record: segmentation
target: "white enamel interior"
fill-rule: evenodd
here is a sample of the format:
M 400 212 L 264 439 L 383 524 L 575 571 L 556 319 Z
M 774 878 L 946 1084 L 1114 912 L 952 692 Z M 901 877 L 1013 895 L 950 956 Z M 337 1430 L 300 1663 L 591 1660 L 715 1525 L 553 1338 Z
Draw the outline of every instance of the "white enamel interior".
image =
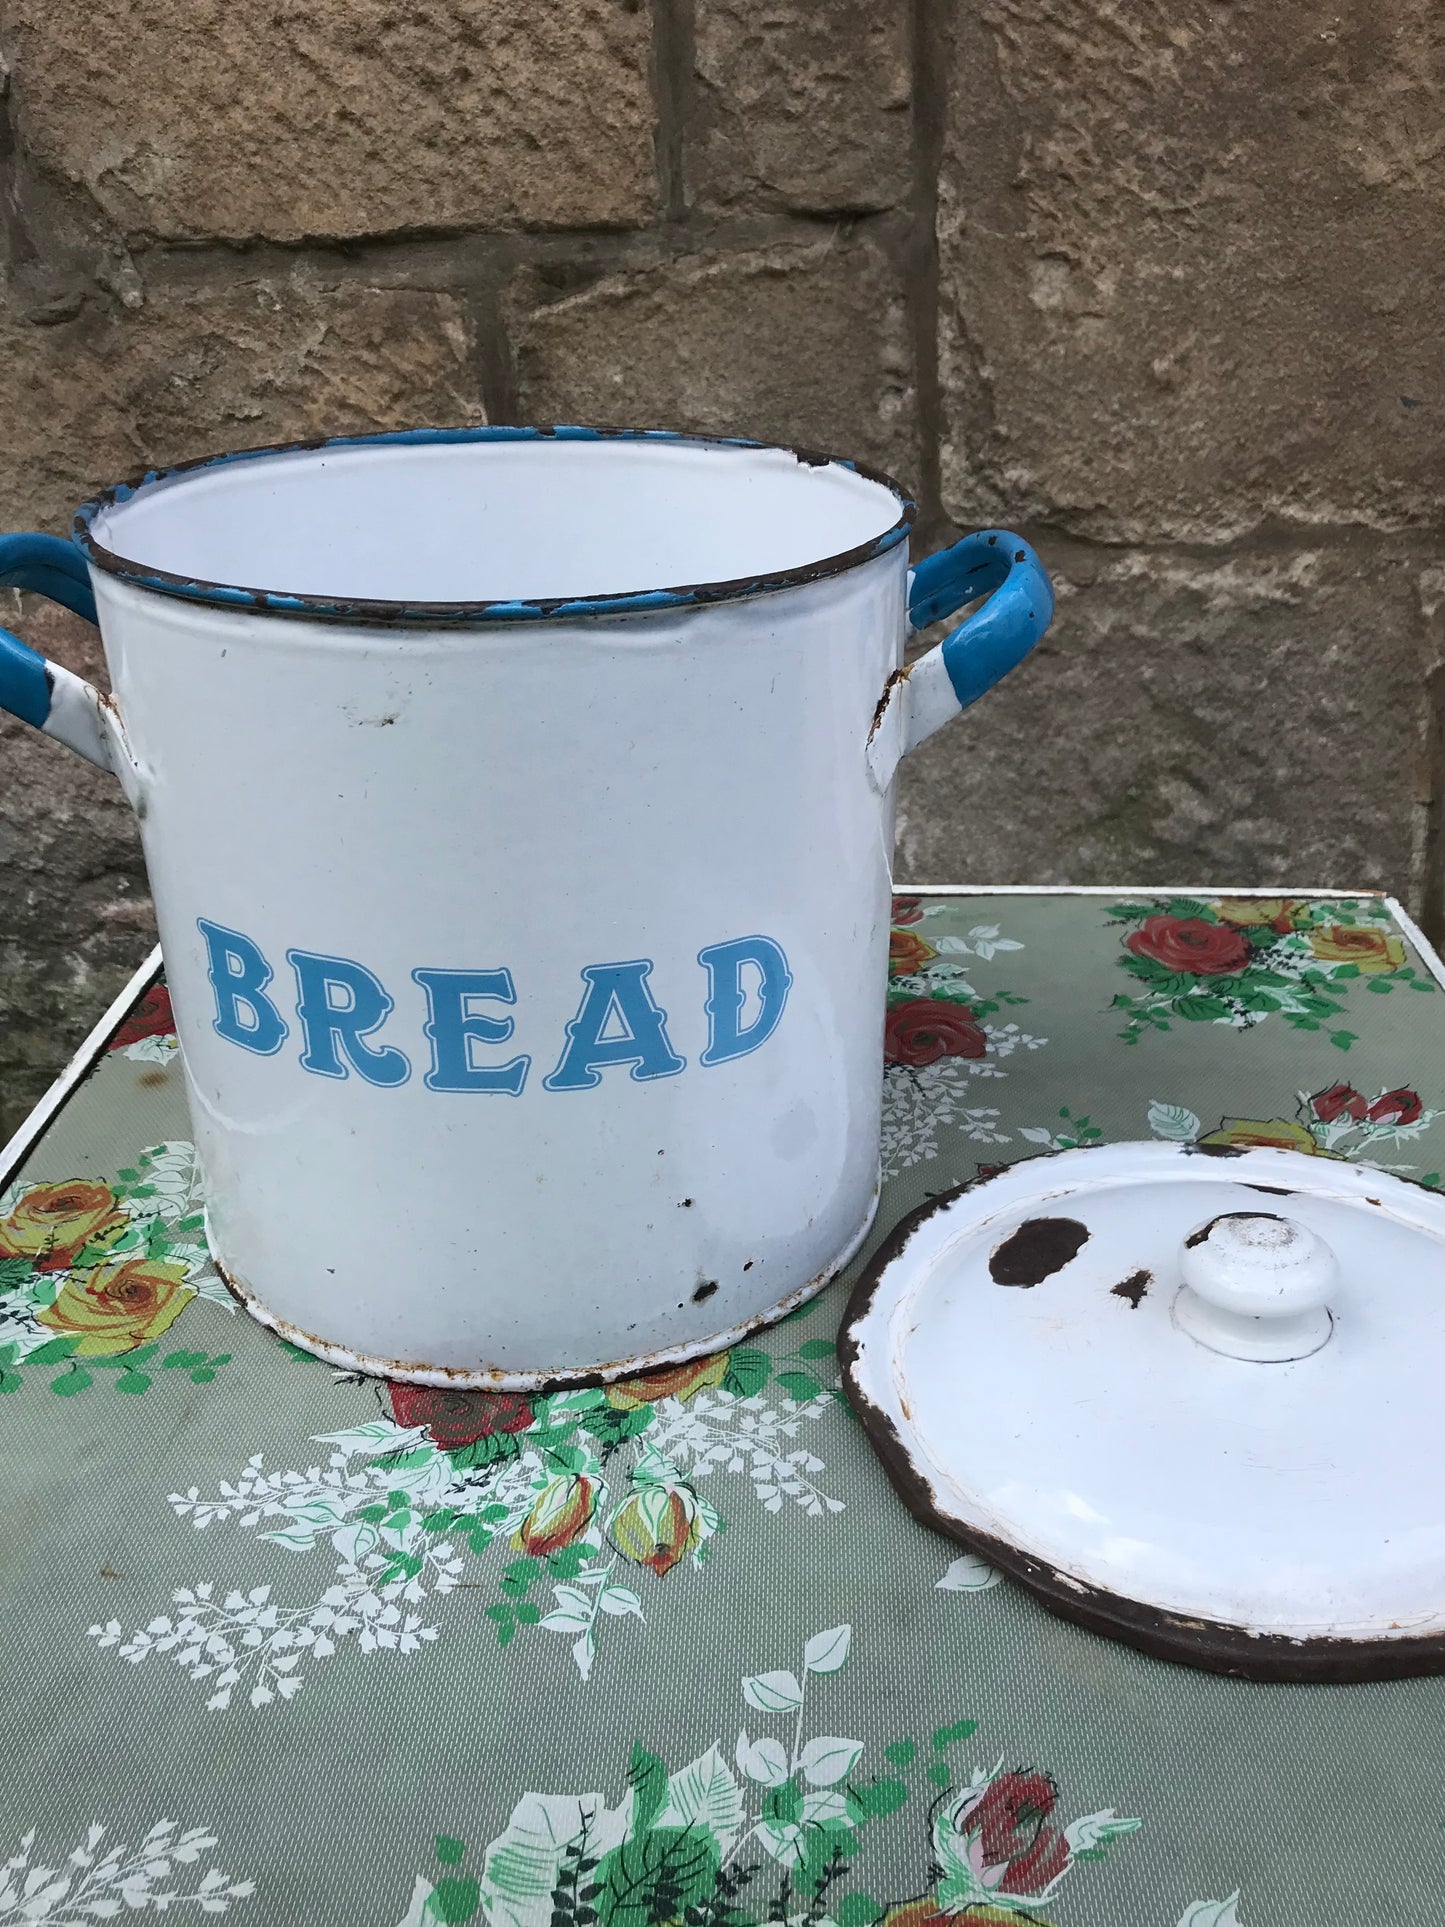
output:
M 893 1420 L 903 1447 L 946 1515 L 1047 1561 L 1064 1577 L 1158 1609 L 1275 1635 L 1391 1639 L 1445 1630 L 1445 1424 L 1439 1390 L 1445 1367 L 1445 1200 L 1379 1171 L 1269 1148 L 1221 1161 L 1160 1144 L 1118 1146 L 1029 1160 L 928 1218 L 885 1272 L 869 1311 L 857 1325 L 860 1389 Z M 1277 1210 L 1322 1236 L 1340 1262 L 1331 1341 L 1304 1359 L 1266 1364 L 1219 1355 L 1174 1328 L 1170 1309 L 1180 1288 L 1181 1240 L 1218 1212 Z M 988 1272 L 990 1254 L 1027 1218 L 1067 1216 L 1087 1225 L 1090 1238 L 1065 1266 L 1030 1289 L 996 1285 Z M 1143 1269 L 1153 1278 L 1137 1309 L 1113 1288 Z M 1289 1197 L 1264 1196 L 1254 1186 L 1288 1187 Z
M 898 522 L 902 504 L 892 490 L 838 462 L 808 464 L 786 449 L 751 449 L 704 442 L 543 439 L 524 441 L 394 444 L 296 451 L 198 468 L 154 482 L 96 515 L 91 533 L 100 546 L 146 570 L 281 593 L 397 601 L 466 602 L 624 594 L 726 582 L 807 567 L 874 541 Z

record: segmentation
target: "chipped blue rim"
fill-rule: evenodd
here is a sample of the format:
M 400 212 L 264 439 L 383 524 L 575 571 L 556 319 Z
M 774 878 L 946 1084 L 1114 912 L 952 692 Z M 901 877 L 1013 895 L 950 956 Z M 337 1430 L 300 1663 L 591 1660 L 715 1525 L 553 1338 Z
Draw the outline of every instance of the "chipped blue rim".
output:
M 76 510 L 72 536 L 94 568 L 139 588 L 172 597 L 259 614 L 350 623 L 478 625 L 638 613 L 703 605 L 775 592 L 834 576 L 873 559 L 907 539 L 917 507 L 903 488 L 888 475 L 848 459 L 746 438 L 696 436 L 672 431 L 572 426 L 535 427 L 484 425 L 465 428 L 425 428 L 297 441 L 219 454 L 168 467 L 153 469 L 101 492 Z M 93 534 L 95 517 L 154 483 L 219 466 L 329 449 L 471 443 L 564 440 L 656 443 L 784 453 L 807 467 L 838 467 L 887 488 L 900 506 L 897 520 L 874 540 L 807 565 L 745 578 L 644 591 L 528 601 L 498 599 L 442 602 L 329 597 L 225 584 L 151 568 L 106 549 Z

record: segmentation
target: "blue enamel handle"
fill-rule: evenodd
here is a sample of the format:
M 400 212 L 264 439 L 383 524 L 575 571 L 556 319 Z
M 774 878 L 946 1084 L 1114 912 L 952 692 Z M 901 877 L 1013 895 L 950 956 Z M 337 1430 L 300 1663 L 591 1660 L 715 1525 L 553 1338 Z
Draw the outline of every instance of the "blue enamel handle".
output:
M 58 664 L 51 663 L 8 630 L 0 627 L 0 708 L 57 738 L 104 768 L 113 767 L 100 699 L 89 685 Z M 97 612 L 84 558 L 74 543 L 45 534 L 26 532 L 0 536 L 0 586 L 38 592 L 95 624 Z
M 942 619 L 983 595 L 989 597 L 933 650 L 891 676 L 873 716 L 866 743 L 868 769 L 875 788 L 884 793 L 892 782 L 900 759 L 975 701 L 1023 660 L 1048 627 L 1055 607 L 1050 581 L 1031 545 L 1012 532 L 992 528 L 966 537 L 920 563 L 909 575 L 908 620 L 914 631 Z
M 918 564 L 911 577 L 908 619 L 915 630 L 947 617 L 966 602 L 993 591 L 988 600 L 941 643 L 943 662 L 960 706 L 966 708 L 1021 662 L 1048 627 L 1055 609 L 1052 585 L 1037 555 L 1029 544 L 1010 531 L 993 529 L 972 534 Z

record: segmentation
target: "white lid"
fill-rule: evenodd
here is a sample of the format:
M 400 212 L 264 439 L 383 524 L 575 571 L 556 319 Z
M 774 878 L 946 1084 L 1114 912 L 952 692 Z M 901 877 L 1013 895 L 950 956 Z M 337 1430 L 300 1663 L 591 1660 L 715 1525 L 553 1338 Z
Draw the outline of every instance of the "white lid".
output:
M 1445 1669 L 1445 1198 L 1372 1168 L 1271 1148 L 1206 1150 L 1155 1143 L 1118 1145 L 1031 1159 L 924 1206 L 895 1231 L 856 1290 L 840 1344 L 850 1393 L 895 1483 L 918 1516 L 978 1549 L 1067 1615 L 1176 1659 L 1258 1677 L 1357 1678 Z

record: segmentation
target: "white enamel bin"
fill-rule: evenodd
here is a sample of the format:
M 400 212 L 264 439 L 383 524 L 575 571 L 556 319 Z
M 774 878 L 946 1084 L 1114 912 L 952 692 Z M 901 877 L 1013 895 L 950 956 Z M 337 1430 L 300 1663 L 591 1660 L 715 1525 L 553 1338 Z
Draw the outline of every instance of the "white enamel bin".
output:
M 1049 581 L 1025 542 L 988 530 L 908 570 L 911 503 L 896 485 L 855 465 L 776 447 L 648 433 L 483 428 L 416 432 L 248 452 L 144 476 L 85 505 L 71 541 L 27 534 L 0 539 L 0 578 L 99 618 L 114 700 L 0 632 L 0 703 L 117 774 L 139 818 L 180 1038 L 215 1261 L 254 1314 L 321 1356 L 419 1382 L 514 1387 L 669 1364 L 721 1345 L 821 1288 L 865 1238 L 876 1204 L 894 773 L 900 757 L 1021 659 L 1051 619 Z M 992 591 L 947 642 L 901 674 L 908 633 Z

